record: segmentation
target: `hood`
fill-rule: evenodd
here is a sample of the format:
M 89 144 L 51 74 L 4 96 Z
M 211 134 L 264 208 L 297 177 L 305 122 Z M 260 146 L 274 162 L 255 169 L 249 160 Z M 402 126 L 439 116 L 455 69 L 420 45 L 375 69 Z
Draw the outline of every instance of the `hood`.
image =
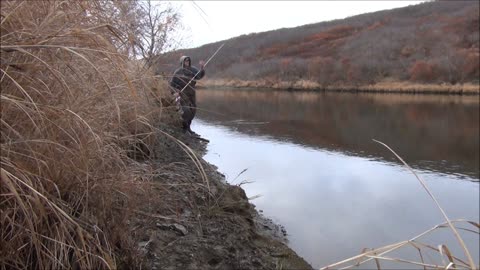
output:
M 180 59 L 180 65 L 183 69 L 184 67 L 185 69 L 184 64 L 185 59 L 189 59 L 190 61 L 190 67 L 191 65 L 191 58 L 188 56 L 182 56 Z

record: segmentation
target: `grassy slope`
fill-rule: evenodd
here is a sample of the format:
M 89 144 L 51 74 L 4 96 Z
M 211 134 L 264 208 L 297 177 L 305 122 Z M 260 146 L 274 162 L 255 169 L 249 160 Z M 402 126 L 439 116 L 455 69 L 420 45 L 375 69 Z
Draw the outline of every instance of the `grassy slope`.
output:
M 225 45 L 208 67 L 209 85 L 222 85 L 272 87 L 284 88 L 363 89 L 368 85 L 368 90 L 382 89 L 393 87 L 399 90 L 415 91 L 420 83 L 428 90 L 441 91 L 458 90 L 458 86 L 450 86 L 456 84 L 473 83 L 465 87 L 465 91 L 478 93 L 479 59 L 479 22 L 478 18 L 479 6 L 477 1 L 436 1 L 402 8 L 365 14 L 343 19 L 291 28 L 239 36 L 228 40 L 205 45 L 198 48 L 175 51 L 162 56 L 157 67 L 157 73 L 170 74 L 180 55 L 190 55 L 195 59 L 208 59 L 223 42 Z M 165 63 L 175 64 L 170 66 Z

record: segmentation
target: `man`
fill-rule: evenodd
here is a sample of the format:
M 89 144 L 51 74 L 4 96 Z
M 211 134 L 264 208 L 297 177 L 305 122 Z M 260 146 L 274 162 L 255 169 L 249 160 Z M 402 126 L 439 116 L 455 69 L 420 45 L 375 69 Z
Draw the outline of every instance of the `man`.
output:
M 192 121 L 196 113 L 196 95 L 195 90 L 196 80 L 199 80 L 203 78 L 205 74 L 204 66 L 204 62 L 200 60 L 200 71 L 197 67 L 191 66 L 191 60 L 189 56 L 182 56 L 180 59 L 180 68 L 176 69 L 170 82 L 170 86 L 172 87 L 172 92 L 180 106 L 182 115 L 182 127 L 184 132 L 193 135 L 198 135 L 192 131 L 190 127 Z

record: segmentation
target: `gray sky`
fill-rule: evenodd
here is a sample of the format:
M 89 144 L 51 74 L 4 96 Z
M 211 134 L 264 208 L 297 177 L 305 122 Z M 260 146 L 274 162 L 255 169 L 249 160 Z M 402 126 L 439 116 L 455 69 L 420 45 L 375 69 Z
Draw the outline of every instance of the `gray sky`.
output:
M 417 4 L 424 1 L 171 1 L 172 5 L 178 8 L 183 17 L 182 21 L 185 28 L 182 48 L 197 47 L 201 45 L 235 37 L 239 35 L 291 27 L 343 18 L 365 13 Z

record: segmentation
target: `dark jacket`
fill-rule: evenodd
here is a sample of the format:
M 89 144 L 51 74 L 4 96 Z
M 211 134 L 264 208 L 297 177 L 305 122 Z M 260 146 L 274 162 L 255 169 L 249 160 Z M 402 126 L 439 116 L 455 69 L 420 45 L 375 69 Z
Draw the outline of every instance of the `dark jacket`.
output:
M 180 59 L 180 68 L 176 69 L 170 82 L 170 86 L 180 91 L 185 88 L 186 85 L 190 82 L 189 86 L 194 88 L 196 84 L 196 80 L 199 80 L 203 78 L 205 74 L 205 72 L 203 69 L 199 71 L 199 69 L 193 66 L 188 67 L 184 65 L 184 61 L 188 58 L 191 61 L 190 57 L 186 56 L 182 56 Z

